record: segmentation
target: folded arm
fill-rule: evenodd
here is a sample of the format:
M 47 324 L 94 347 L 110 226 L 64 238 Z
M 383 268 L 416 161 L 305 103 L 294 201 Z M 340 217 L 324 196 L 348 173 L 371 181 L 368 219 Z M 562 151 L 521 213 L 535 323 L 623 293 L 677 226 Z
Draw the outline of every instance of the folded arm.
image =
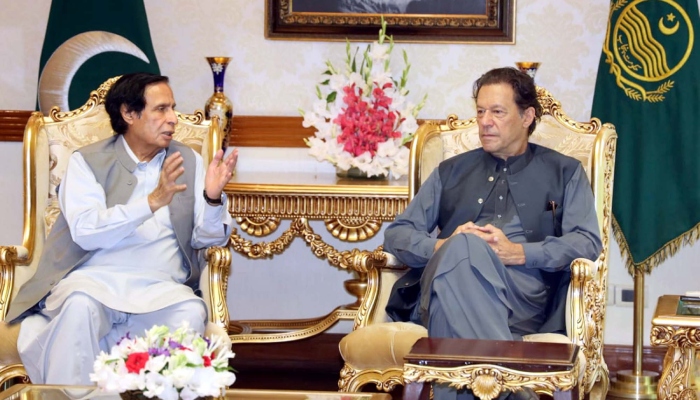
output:
M 392 254 L 405 265 L 417 268 L 424 267 L 434 252 L 438 239 L 430 235 L 437 226 L 441 193 L 441 183 L 437 167 L 421 186 L 419 191 L 413 200 L 408 205 L 405 211 L 392 222 L 385 232 L 384 250 Z

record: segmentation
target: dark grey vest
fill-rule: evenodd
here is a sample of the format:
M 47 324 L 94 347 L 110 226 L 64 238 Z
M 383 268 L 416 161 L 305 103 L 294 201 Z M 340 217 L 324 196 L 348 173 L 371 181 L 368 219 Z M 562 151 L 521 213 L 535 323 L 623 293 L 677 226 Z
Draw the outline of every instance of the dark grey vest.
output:
M 538 242 L 549 236 L 561 236 L 561 221 L 563 214 L 562 206 L 566 186 L 578 167 L 579 161 L 545 147 L 530 143 L 529 147 L 532 152 L 532 159 L 526 167 L 517 173 L 506 175 L 511 193 L 528 242 Z M 484 203 L 497 182 L 488 178 L 496 172 L 489 167 L 496 165 L 491 156 L 480 148 L 472 151 L 456 156 L 441 163 L 438 168 L 442 184 L 442 190 L 438 226 L 441 230 L 439 237 L 446 238 L 460 225 L 470 221 L 475 221 L 481 212 Z M 555 201 L 555 219 L 552 215 L 551 201 Z
M 547 236 L 561 236 L 562 208 L 566 186 L 578 167 L 579 161 L 545 147 L 529 143 L 532 156 L 530 163 L 521 171 L 507 176 L 509 187 L 528 242 L 542 241 Z M 439 238 L 447 238 L 459 225 L 475 220 L 481 212 L 483 205 L 497 182 L 488 178 L 495 174 L 495 162 L 490 155 L 480 148 L 456 156 L 444 161 L 438 166 L 442 187 L 438 225 L 440 231 Z M 408 321 L 420 295 L 420 279 L 424 268 L 411 268 L 405 275 L 395 282 L 385 310 L 394 321 Z M 555 273 L 541 272 L 546 284 L 551 287 L 546 320 L 539 332 L 565 332 L 565 299 L 570 279 L 570 271 L 566 269 Z M 548 203 L 553 200 L 556 205 L 554 219 Z
M 6 320 L 16 322 L 27 316 L 39 311 L 37 305 L 49 293 L 53 286 L 75 268 L 83 264 L 92 254 L 74 243 L 64 216 L 60 213 L 45 242 L 36 273 L 22 286 L 17 295 L 11 302 Z M 107 207 L 127 203 L 137 183 L 133 173 L 137 165 L 129 156 L 121 141 L 115 136 L 84 147 L 78 150 L 92 170 L 97 181 L 105 190 Z M 194 185 L 196 177 L 196 157 L 189 147 L 173 140 L 165 156 L 179 150 L 182 155 L 185 172 L 177 180 L 178 184 L 187 183 L 187 190 L 175 195 L 169 207 L 171 221 L 186 267 L 189 272 L 185 284 L 197 290 L 201 271 L 194 250 L 191 245 L 191 239 L 194 223 Z

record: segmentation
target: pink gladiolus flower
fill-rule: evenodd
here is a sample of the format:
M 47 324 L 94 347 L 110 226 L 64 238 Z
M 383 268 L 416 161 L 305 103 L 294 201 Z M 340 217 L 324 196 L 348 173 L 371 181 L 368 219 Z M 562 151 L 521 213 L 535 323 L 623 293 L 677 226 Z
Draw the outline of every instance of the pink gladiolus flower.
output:
M 362 91 L 353 84 L 343 88 L 344 95 L 343 100 L 347 106 L 342 111 L 333 122 L 339 125 L 342 132 L 337 138 L 338 143 L 342 144 L 344 150 L 356 157 L 368 151 L 373 157 L 376 153 L 378 144 L 385 142 L 390 139 L 400 138 L 401 134 L 397 129 L 398 112 L 390 110 L 392 99 L 386 95 L 382 88 L 376 87 L 372 90 L 370 102 L 361 101 Z M 393 87 L 391 83 L 383 85 L 384 89 Z

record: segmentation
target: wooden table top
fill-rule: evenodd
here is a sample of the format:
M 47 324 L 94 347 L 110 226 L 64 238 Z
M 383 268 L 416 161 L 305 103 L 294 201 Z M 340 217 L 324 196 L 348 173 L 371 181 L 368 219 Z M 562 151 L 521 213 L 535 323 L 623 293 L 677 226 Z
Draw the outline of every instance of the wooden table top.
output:
M 413 347 L 410 353 L 405 357 L 405 361 L 411 364 L 450 367 L 461 365 L 482 364 L 492 364 L 524 370 L 533 371 L 563 371 L 573 369 L 580 348 L 573 344 L 537 342 L 485 340 L 440 338 L 421 338 Z
M 651 322 L 653 326 L 673 326 L 696 327 L 700 327 L 700 298 L 688 296 L 674 295 L 662 295 L 658 300 L 654 315 Z

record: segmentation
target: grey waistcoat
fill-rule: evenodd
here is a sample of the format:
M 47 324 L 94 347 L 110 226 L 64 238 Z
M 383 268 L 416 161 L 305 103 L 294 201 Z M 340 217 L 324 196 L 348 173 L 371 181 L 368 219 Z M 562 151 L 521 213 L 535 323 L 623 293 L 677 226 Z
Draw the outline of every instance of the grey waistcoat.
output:
M 506 176 L 527 241 L 536 242 L 544 240 L 546 236 L 562 236 L 561 228 L 565 188 L 579 165 L 579 161 L 545 147 L 529 143 L 532 158 L 527 166 L 520 171 Z M 467 152 L 444 161 L 438 166 L 442 188 L 438 221 L 440 230 L 439 238 L 447 238 L 460 225 L 470 221 L 475 221 L 481 212 L 483 205 L 497 182 L 488 178 L 496 175 L 496 161 L 481 148 Z M 395 282 L 386 309 L 391 318 L 396 321 L 409 321 L 412 310 L 417 304 L 420 293 L 420 281 L 424 268 L 410 268 L 406 274 Z M 545 283 L 552 288 L 546 312 L 547 318 L 539 332 L 565 332 L 565 300 L 571 272 L 565 269 L 555 273 L 541 272 Z M 554 218 L 548 204 L 552 200 L 557 205 Z
M 22 286 L 17 295 L 11 302 L 6 321 L 17 322 L 27 316 L 39 311 L 38 304 L 62 278 L 75 268 L 83 264 L 92 254 L 73 242 L 67 223 L 62 213 L 60 213 L 44 245 L 36 273 Z M 136 178 L 132 175 L 137 165 L 129 156 L 121 141 L 115 136 L 84 147 L 78 150 L 92 170 L 97 181 L 105 190 L 107 208 L 126 203 L 130 197 L 136 184 Z M 187 190 L 176 194 L 169 205 L 170 217 L 185 265 L 189 272 L 185 284 L 197 290 L 201 272 L 194 249 L 191 245 L 191 239 L 194 223 L 194 185 L 196 177 L 196 161 L 194 153 L 189 147 L 173 140 L 165 156 L 179 150 L 183 158 L 184 173 L 177 180 L 178 184 L 187 183 Z

